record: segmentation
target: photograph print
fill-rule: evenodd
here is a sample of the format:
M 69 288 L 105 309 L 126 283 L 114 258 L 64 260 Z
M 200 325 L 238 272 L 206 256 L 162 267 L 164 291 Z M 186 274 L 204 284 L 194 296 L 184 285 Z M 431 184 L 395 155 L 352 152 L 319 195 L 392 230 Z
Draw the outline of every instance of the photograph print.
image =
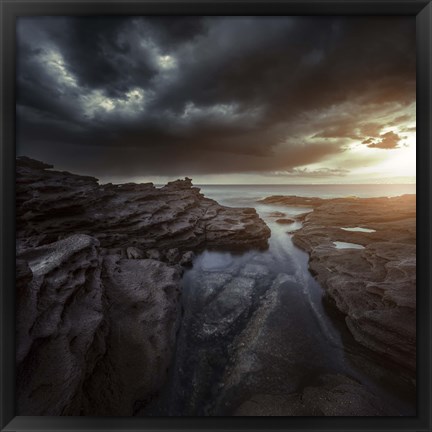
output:
M 16 22 L 16 408 L 19 416 L 188 416 L 416 416 L 416 16 L 20 16 Z

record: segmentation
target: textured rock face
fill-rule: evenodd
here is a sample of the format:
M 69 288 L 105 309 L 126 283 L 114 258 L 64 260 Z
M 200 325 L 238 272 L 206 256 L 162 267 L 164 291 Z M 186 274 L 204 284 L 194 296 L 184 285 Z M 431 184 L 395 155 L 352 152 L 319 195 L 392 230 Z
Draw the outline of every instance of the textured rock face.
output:
M 366 199 L 346 198 L 324 200 L 317 198 L 309 199 L 315 210 L 306 216 L 302 228 L 294 233 L 293 239 L 296 244 L 310 254 L 310 269 L 324 288 L 328 297 L 345 316 L 346 324 L 356 340 L 361 344 L 407 370 L 413 377 L 416 367 L 416 210 L 415 195 L 406 195 L 401 197 L 387 198 L 370 198 Z M 291 197 L 270 197 L 264 201 L 289 205 L 305 205 L 305 198 Z M 346 242 L 364 246 L 364 249 L 336 249 L 334 242 Z M 341 228 L 363 228 L 373 232 L 348 231 Z
M 96 178 L 74 175 L 69 173 L 47 170 L 51 166 L 26 158 L 17 158 L 16 193 L 17 246 L 19 250 L 51 242 L 74 233 L 87 234 L 97 238 L 103 248 L 114 249 L 125 254 L 136 254 L 137 249 L 144 252 L 155 248 L 161 251 L 177 248 L 183 251 L 196 249 L 200 247 L 226 247 L 244 249 L 255 247 L 266 247 L 271 232 L 253 208 L 235 209 L 221 206 L 213 200 L 205 198 L 192 184 L 190 179 L 173 181 L 161 188 L 156 188 L 150 183 L 145 184 L 99 185 Z
M 127 260 L 112 256 L 105 258 L 103 268 L 106 303 L 109 307 L 106 311 L 107 326 L 101 352 L 101 356 L 97 361 L 94 369 L 85 382 L 85 391 L 77 399 L 83 415 L 99 415 L 108 416 L 118 412 L 131 417 L 142 406 L 147 404 L 158 392 L 165 381 L 173 353 L 180 315 L 179 299 L 180 295 L 180 273 L 178 269 L 155 260 Z
M 26 284 L 18 283 L 16 324 L 17 328 L 17 378 L 18 412 L 28 415 L 60 415 L 78 391 L 85 378 L 87 367 L 86 358 L 93 355 L 93 339 L 103 324 L 103 308 L 100 261 L 97 250 L 98 241 L 86 235 L 76 235 L 54 243 L 25 251 L 19 257 L 20 267 L 30 269 Z
M 175 181 L 158 190 L 151 184 L 99 185 L 94 178 L 47 170 L 52 166 L 26 158 L 17 158 L 17 267 L 16 278 L 17 300 L 17 410 L 19 415 L 75 415 L 128 416 L 136 414 L 157 395 L 164 383 L 172 360 L 180 318 L 181 265 L 189 265 L 194 257 L 192 250 L 204 247 L 231 246 L 235 248 L 265 247 L 270 231 L 254 210 L 225 208 L 202 196 L 189 179 Z
M 18 412 L 28 415 L 132 415 L 135 407 L 147 401 L 162 385 L 172 356 L 179 316 L 180 270 L 155 260 L 129 260 L 110 255 L 101 257 L 98 252 L 98 240 L 85 235 L 74 235 L 63 240 L 26 251 L 19 255 L 17 322 Z

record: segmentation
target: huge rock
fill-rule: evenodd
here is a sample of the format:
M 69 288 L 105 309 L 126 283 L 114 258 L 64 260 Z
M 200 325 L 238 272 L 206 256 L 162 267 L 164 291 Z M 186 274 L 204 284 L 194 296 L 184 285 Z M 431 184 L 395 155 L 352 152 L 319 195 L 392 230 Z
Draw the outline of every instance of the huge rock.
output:
M 98 415 L 102 416 L 119 415 L 131 416 L 158 394 L 167 377 L 176 342 L 176 334 L 180 321 L 180 271 L 161 262 L 152 260 L 127 260 L 112 256 L 105 258 L 103 266 L 105 297 L 108 306 L 105 312 L 107 327 L 101 351 L 94 368 L 84 384 L 85 391 L 75 397 L 83 415 Z
M 175 268 L 154 260 L 123 260 L 116 256 L 101 257 L 98 253 L 98 241 L 86 235 L 74 235 L 63 240 L 28 250 L 20 254 L 18 259 L 17 334 L 17 377 L 18 413 L 25 415 L 132 415 L 135 409 L 148 401 L 160 388 L 165 380 L 175 344 L 175 335 L 179 321 L 180 272 Z
M 52 166 L 26 157 L 17 158 L 16 174 L 17 302 L 17 410 L 20 415 L 103 415 L 130 416 L 140 411 L 159 394 L 166 380 L 176 344 L 176 334 L 181 317 L 180 298 L 182 268 L 178 264 L 190 264 L 196 251 L 206 247 L 252 248 L 266 246 L 270 231 L 253 209 L 230 209 L 204 197 L 188 178 L 171 182 L 159 189 L 150 184 L 100 185 L 95 178 L 52 170 Z M 226 322 L 234 320 L 227 312 Z
M 115 248 L 125 250 L 131 247 L 144 251 L 152 249 L 165 250 L 177 248 L 181 251 L 194 250 L 205 247 L 213 248 L 248 249 L 252 247 L 266 247 L 271 232 L 253 208 L 232 208 L 221 206 L 215 201 L 204 197 L 188 178 L 171 182 L 161 188 L 156 188 L 152 183 L 138 184 L 131 183 L 118 185 L 108 184 L 100 185 L 96 178 L 52 170 L 50 165 L 27 158 L 16 158 L 16 196 L 17 246 L 19 250 L 38 246 L 55 241 L 75 233 L 91 235 L 99 240 L 101 247 L 109 249 Z

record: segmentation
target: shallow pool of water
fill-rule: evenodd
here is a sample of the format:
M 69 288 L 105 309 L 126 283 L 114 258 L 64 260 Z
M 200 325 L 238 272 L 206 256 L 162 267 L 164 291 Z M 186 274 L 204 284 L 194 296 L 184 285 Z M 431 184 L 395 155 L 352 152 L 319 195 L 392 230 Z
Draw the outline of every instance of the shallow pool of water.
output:
M 359 232 L 372 233 L 377 231 L 373 229 L 362 228 L 360 227 L 355 227 L 349 228 L 343 227 L 345 228 L 341 228 L 342 230 L 352 232 Z
M 298 220 L 288 226 L 276 223 L 282 212 L 288 219 L 313 210 L 306 208 L 259 204 L 255 199 L 229 196 L 225 199 L 217 197 L 221 205 L 254 207 L 271 229 L 268 251 L 251 250 L 243 253 L 204 251 L 195 257 L 192 268 L 186 271 L 183 278 L 183 293 L 182 298 L 184 313 L 178 337 L 175 359 L 164 394 L 151 415 L 197 416 L 202 415 L 231 415 L 237 404 L 249 394 L 265 393 L 286 394 L 298 391 L 319 375 L 340 373 L 355 378 L 400 409 L 401 415 L 412 415 L 414 407 L 390 389 L 353 365 L 351 354 L 347 354 L 345 337 L 334 317 L 330 317 L 323 301 L 324 291 L 308 270 L 309 256 L 293 244 L 291 232 L 303 225 Z M 265 298 L 271 287 L 281 279 L 286 281 L 282 286 L 279 303 L 263 326 L 274 328 L 274 332 L 263 338 L 258 327 L 255 339 L 250 338 L 250 325 L 263 309 Z M 334 242 L 337 248 L 363 248 L 363 246 L 351 243 Z M 236 382 L 230 373 L 239 369 L 247 372 Z
M 338 249 L 364 249 L 365 247 L 359 244 L 351 243 L 347 242 L 335 241 L 333 243 L 337 250 Z

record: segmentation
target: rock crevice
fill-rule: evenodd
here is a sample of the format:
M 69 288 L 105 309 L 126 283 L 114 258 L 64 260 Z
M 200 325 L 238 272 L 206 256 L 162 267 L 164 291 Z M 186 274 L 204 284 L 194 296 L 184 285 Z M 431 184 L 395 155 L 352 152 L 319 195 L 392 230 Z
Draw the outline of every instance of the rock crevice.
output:
M 182 266 L 191 264 L 194 251 L 204 248 L 226 248 L 242 249 L 266 247 L 271 232 L 253 209 L 227 208 L 203 196 L 188 178 L 171 182 L 159 189 L 152 184 L 99 185 L 97 179 L 54 170 L 52 166 L 29 158 L 17 158 L 16 173 L 17 309 L 16 313 L 17 331 L 17 410 L 19 415 L 55 415 L 130 416 L 141 410 L 158 394 L 166 379 L 173 355 L 181 316 L 180 306 Z
M 328 299 L 345 315 L 345 321 L 351 333 L 359 343 L 407 371 L 408 375 L 414 378 L 416 366 L 416 195 L 404 195 L 399 197 L 385 198 L 341 198 L 329 199 L 275 196 L 267 198 L 263 202 L 290 206 L 310 204 L 314 210 L 305 216 L 302 227 L 293 234 L 293 240 L 296 245 L 308 252 L 310 257 L 309 268 L 324 288 Z M 334 241 L 362 245 L 364 249 L 336 249 Z M 355 228 L 359 227 L 371 232 L 359 231 L 346 231 L 347 227 Z

